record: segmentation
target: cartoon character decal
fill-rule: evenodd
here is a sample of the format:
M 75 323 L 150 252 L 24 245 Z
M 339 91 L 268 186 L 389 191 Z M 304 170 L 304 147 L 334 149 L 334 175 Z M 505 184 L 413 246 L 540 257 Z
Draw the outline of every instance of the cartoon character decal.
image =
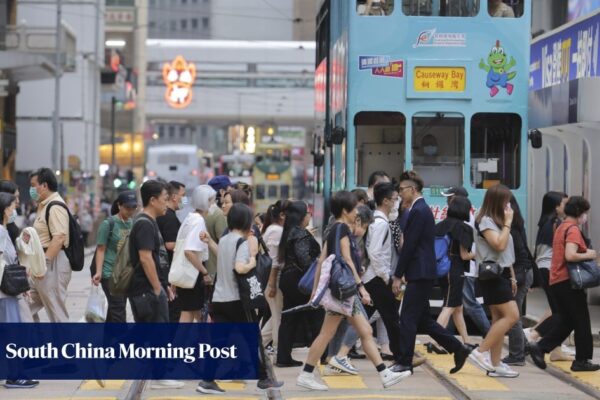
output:
M 490 90 L 490 97 L 494 97 L 500 92 L 498 86 L 506 89 L 507 93 L 511 95 L 514 88 L 513 84 L 509 83 L 516 75 L 516 71 L 510 72 L 508 71 L 516 65 L 516 60 L 511 55 L 509 63 L 504 49 L 500 46 L 500 42 L 498 39 L 495 46 L 491 50 L 487 60 L 488 64 L 486 64 L 482 58 L 479 64 L 479 67 L 487 72 L 487 78 L 486 85 Z
M 165 63 L 162 70 L 163 80 L 166 86 L 165 97 L 166 102 L 173 108 L 185 108 L 192 102 L 192 88 L 196 75 L 196 66 L 192 63 L 188 63 L 182 56 L 178 56 L 170 63 Z

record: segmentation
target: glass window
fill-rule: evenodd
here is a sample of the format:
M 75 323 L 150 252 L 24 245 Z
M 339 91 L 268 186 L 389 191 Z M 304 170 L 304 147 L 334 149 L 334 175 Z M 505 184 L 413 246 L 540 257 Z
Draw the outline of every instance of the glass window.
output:
M 177 24 L 175 20 L 171 20 L 170 23 L 170 31 L 176 31 L 176 28 Z
M 462 186 L 463 182 L 464 148 L 464 128 L 465 120 L 463 115 L 456 113 L 429 112 L 415 114 L 412 120 L 412 158 L 413 168 L 423 179 L 427 187 L 434 186 Z
M 277 198 L 277 190 L 278 186 L 276 185 L 269 185 L 268 188 L 268 198 Z
M 256 186 L 256 198 L 257 200 L 261 200 L 265 199 L 265 185 L 259 184 L 257 185 Z
M 207 29 L 209 26 L 209 18 L 207 17 L 203 17 L 202 20 L 202 25 L 204 29 Z
M 520 17 L 523 13 L 523 0 L 488 0 L 488 12 L 490 16 L 500 18 L 511 18 Z
M 404 170 L 405 148 L 405 118 L 403 114 L 396 112 L 360 112 L 355 116 L 354 121 L 356 132 L 355 160 L 356 182 L 358 186 L 366 187 L 371 173 L 378 170 L 384 170 L 392 177 L 399 177 Z
M 181 28 L 182 30 L 186 30 L 187 28 L 187 21 L 186 19 L 182 19 L 180 22 Z
M 359 15 L 370 16 L 385 16 L 393 14 L 394 4 L 394 0 L 356 0 L 356 10 Z
M 175 127 L 173 126 L 169 126 L 168 129 L 169 134 L 169 138 L 172 139 L 175 137 Z
M 199 24 L 198 23 L 198 19 L 196 18 L 192 18 L 191 21 L 191 28 L 195 30 L 198 29 Z
M 479 9 L 480 0 L 402 0 L 402 7 L 404 15 L 415 16 L 440 16 L 463 17 L 477 16 Z
M 522 123 L 521 118 L 518 114 L 504 113 L 478 113 L 473 116 L 471 122 L 471 183 L 472 187 L 486 189 L 496 184 L 501 183 L 512 189 L 518 188 L 520 184 L 520 178 L 521 162 L 520 158 L 521 140 L 521 129 Z
M 281 193 L 280 194 L 280 198 L 283 199 L 288 199 L 290 196 L 290 186 L 288 185 L 282 185 L 280 188 Z

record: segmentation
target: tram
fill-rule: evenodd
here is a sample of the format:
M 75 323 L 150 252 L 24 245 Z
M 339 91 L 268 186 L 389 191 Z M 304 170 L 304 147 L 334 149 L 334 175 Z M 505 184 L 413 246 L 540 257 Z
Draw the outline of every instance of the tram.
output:
M 291 145 L 279 143 L 261 143 L 256 145 L 255 156 L 255 164 L 253 170 L 252 178 L 254 186 L 253 197 L 253 204 L 257 212 L 265 212 L 270 205 L 281 199 L 286 199 L 291 197 L 291 189 L 293 184 L 291 167 L 292 163 L 292 150 Z
M 486 189 L 498 183 L 507 184 L 525 210 L 527 187 L 527 151 L 529 137 L 527 115 L 531 4 L 531 0 L 507 1 L 503 3 L 515 16 L 507 18 L 493 17 L 495 10 L 488 10 L 488 0 L 323 0 L 317 16 L 317 37 L 315 87 L 316 130 L 313 137 L 315 226 L 324 226 L 329 215 L 328 200 L 333 191 L 367 186 L 369 174 L 381 169 L 397 179 L 403 171 L 413 169 L 423 177 L 425 184 L 424 195 L 437 220 L 445 218 L 446 202 L 441 193 L 444 188 L 459 185 L 466 187 L 475 208 L 480 206 Z M 532 135 L 532 144 L 540 139 Z

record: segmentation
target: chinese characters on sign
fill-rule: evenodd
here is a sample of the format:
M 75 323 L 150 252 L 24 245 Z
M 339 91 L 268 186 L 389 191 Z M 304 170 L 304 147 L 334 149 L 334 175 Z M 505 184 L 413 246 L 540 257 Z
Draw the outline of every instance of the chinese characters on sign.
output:
M 196 68 L 194 63 L 188 63 L 182 56 L 178 56 L 170 63 L 164 63 L 162 74 L 164 83 L 166 84 L 165 99 L 169 106 L 180 109 L 189 106 L 192 100 L 192 88 L 196 75 Z
M 466 85 L 466 69 L 463 67 L 415 67 L 414 71 L 413 80 L 414 88 L 415 92 L 464 92 Z

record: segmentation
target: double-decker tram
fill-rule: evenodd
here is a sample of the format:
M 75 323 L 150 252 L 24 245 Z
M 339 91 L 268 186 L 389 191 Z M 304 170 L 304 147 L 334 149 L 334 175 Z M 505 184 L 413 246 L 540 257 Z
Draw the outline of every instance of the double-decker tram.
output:
M 291 156 L 292 152 L 291 144 L 274 143 L 261 143 L 256 145 L 255 156 L 255 164 L 253 170 L 253 204 L 256 212 L 267 212 L 268 206 L 280 199 L 287 199 L 291 197 L 292 179 L 292 173 L 291 168 L 292 160 Z
M 397 179 L 403 171 L 413 169 L 424 178 L 424 195 L 438 220 L 444 218 L 446 202 L 441 193 L 444 188 L 460 185 L 466 187 L 475 208 L 479 207 L 486 189 L 498 183 L 509 186 L 525 210 L 527 187 L 527 115 L 531 1 L 441 0 L 323 0 L 317 18 L 317 41 L 315 87 L 317 120 L 313 148 L 315 163 L 315 225 L 323 225 L 328 217 L 327 200 L 333 191 L 366 186 L 371 172 L 382 170 Z

